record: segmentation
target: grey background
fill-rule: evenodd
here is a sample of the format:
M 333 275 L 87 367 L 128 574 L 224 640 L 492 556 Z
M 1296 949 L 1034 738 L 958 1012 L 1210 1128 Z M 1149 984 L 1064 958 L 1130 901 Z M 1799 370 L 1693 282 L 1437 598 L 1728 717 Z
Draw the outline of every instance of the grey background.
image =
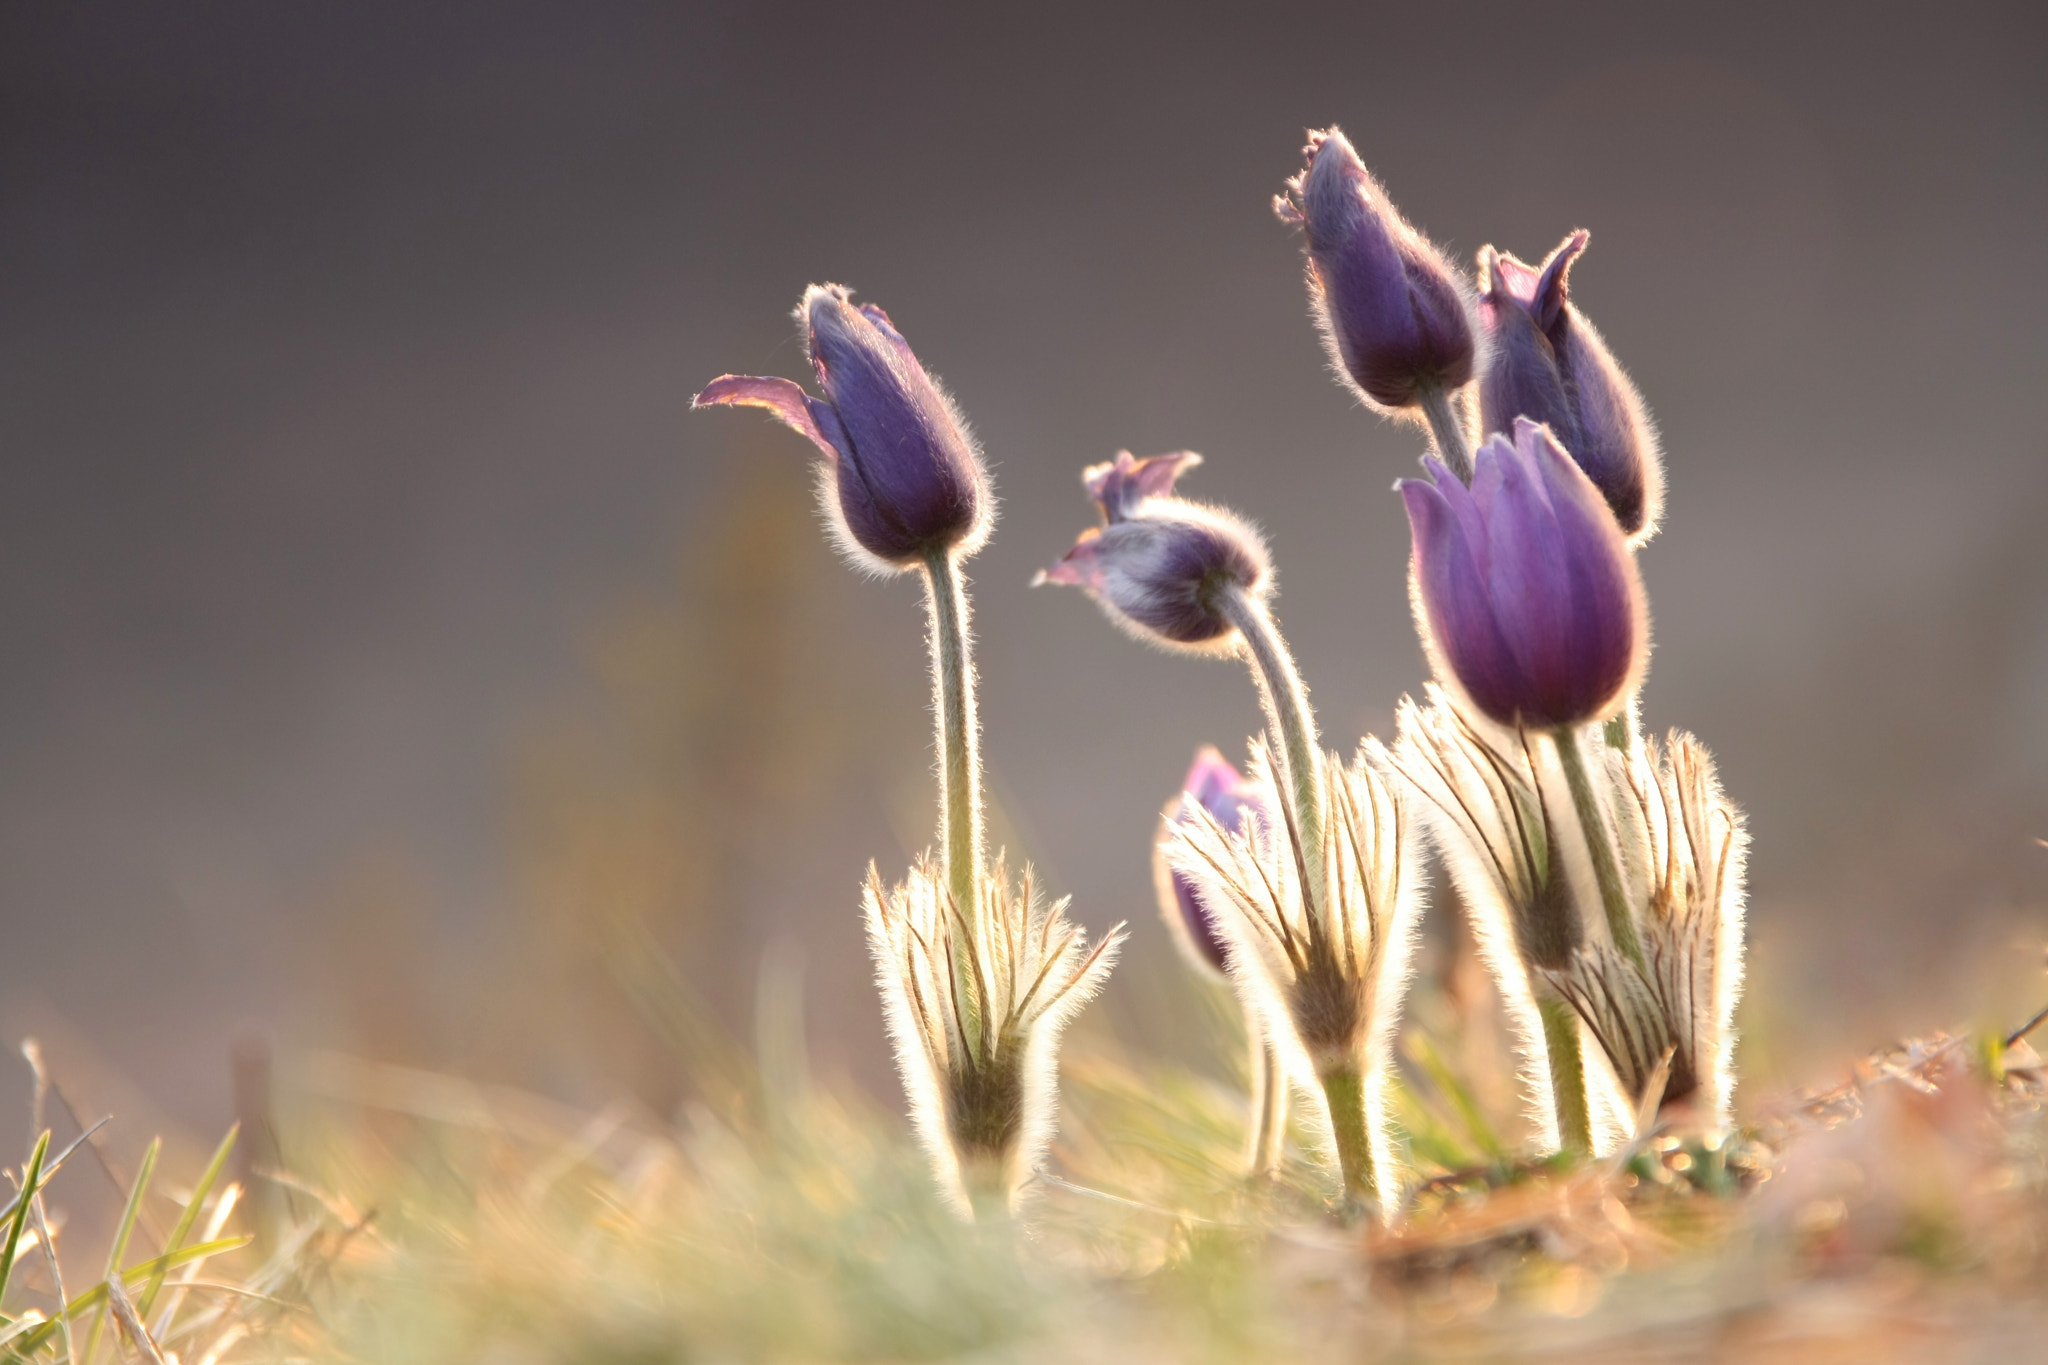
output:
M 1005 833 L 1096 928 L 1129 917 L 1140 931 L 1096 1024 L 1172 1052 L 1190 999 L 1152 914 L 1146 849 L 1153 816 L 1199 741 L 1237 748 L 1256 714 L 1237 670 L 1152 654 L 1109 630 L 1079 595 L 1025 587 L 1090 518 L 1076 472 L 1120 447 L 1205 451 L 1186 488 L 1258 519 L 1282 569 L 1280 608 L 1333 744 L 1378 728 L 1424 673 L 1405 602 L 1406 525 L 1389 486 L 1421 448 L 1331 384 L 1305 314 L 1297 240 L 1267 210 L 1310 125 L 1341 123 L 1409 215 L 1464 259 L 1489 240 L 1533 260 L 1576 225 L 1594 232 L 1576 296 L 1644 388 L 1668 449 L 1668 528 L 1643 555 L 1658 637 L 1645 715 L 1699 732 L 1752 815 L 1756 1074 L 1803 1078 L 1892 1033 L 2014 1010 L 2037 993 L 2048 849 L 2048 546 L 2044 546 L 2048 28 L 2037 5 L 1120 6 L 27 4 L 0 5 L 0 989 L 8 1033 L 42 1032 L 80 1077 L 184 1124 L 218 1126 L 235 1030 L 500 1075 L 579 1097 L 624 1085 L 665 1103 L 663 1054 L 613 1018 L 616 972 L 551 977 L 590 920 L 635 897 L 688 978 L 742 1032 L 764 946 L 802 962 L 816 1056 L 888 1093 L 852 896 L 868 856 L 893 876 L 928 835 L 920 619 L 912 584 L 862 582 L 831 562 L 808 523 L 802 443 L 742 414 L 687 415 L 688 393 L 722 371 L 803 374 L 789 309 L 809 280 L 840 279 L 886 307 L 977 423 L 1004 499 L 997 539 L 976 563 L 987 746 Z

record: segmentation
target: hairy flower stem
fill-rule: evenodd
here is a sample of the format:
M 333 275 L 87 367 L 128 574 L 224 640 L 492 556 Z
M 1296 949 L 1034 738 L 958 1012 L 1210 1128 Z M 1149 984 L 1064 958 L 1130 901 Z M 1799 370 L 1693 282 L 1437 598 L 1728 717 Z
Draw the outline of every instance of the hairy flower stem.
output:
M 1344 1202 L 1348 1212 L 1364 1205 L 1373 1198 L 1373 1162 L 1366 1119 L 1364 1086 L 1361 1070 L 1355 1061 L 1331 1065 L 1319 1077 L 1329 1105 L 1331 1123 L 1342 1175 Z
M 1418 383 L 1417 394 L 1432 435 L 1437 454 L 1462 484 L 1469 485 L 1473 476 L 1473 460 L 1465 428 L 1452 404 L 1450 396 L 1441 385 L 1433 382 Z
M 1284 764 L 1286 781 L 1280 785 L 1293 804 L 1293 831 L 1312 918 L 1325 903 L 1323 843 L 1324 805 L 1318 762 L 1318 740 L 1304 687 L 1285 644 L 1267 611 L 1233 583 L 1221 589 L 1215 605 L 1242 637 L 1276 748 Z
M 1285 1134 L 1288 1094 L 1286 1079 L 1279 1056 L 1255 1015 L 1246 1010 L 1251 1072 L 1250 1100 L 1252 1108 L 1247 1160 L 1249 1173 L 1254 1180 L 1273 1177 L 1278 1171 Z
M 1577 728 L 1562 725 L 1549 733 L 1561 763 L 1589 853 L 1609 928 L 1616 947 L 1639 966 L 1643 964 L 1643 955 L 1629 908 L 1611 836 L 1591 784 Z
M 1538 1001 L 1548 1057 L 1560 1145 L 1564 1151 L 1581 1155 L 1591 1153 L 1591 1128 L 1577 1015 L 1567 1001 L 1557 997 L 1545 997 Z
M 925 561 L 941 791 L 941 816 L 947 885 L 962 917 L 973 933 L 979 933 L 980 918 L 978 900 L 983 842 L 978 732 L 967 598 L 957 565 L 949 553 L 939 550 Z

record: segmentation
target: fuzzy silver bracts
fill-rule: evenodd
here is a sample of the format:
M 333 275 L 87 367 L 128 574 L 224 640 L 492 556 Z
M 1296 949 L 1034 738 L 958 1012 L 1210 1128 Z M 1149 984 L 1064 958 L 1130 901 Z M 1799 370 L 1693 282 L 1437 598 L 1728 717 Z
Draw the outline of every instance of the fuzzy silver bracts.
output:
M 1297 1080 L 1319 1082 L 1346 1173 L 1363 1168 L 1383 1214 L 1398 1208 L 1399 1178 L 1387 1122 L 1385 1091 L 1393 1066 L 1392 1045 L 1423 903 L 1420 852 L 1404 795 L 1361 756 L 1348 767 L 1334 755 L 1322 754 L 1318 776 L 1324 814 L 1320 837 L 1306 846 L 1294 828 L 1277 828 L 1265 812 L 1288 812 L 1267 749 L 1255 742 L 1248 779 L 1255 798 L 1240 829 L 1233 832 L 1191 800 L 1169 830 L 1165 853 L 1172 870 L 1189 880 L 1227 941 L 1233 985 Z M 1364 1111 L 1363 1132 L 1337 1110 Z M 1342 1145 L 1363 1139 L 1363 1153 L 1344 1152 Z
M 1060 1032 L 1105 980 L 1124 933 L 1120 924 L 1090 950 L 1084 930 L 1065 918 L 1066 899 L 1047 905 L 1037 893 L 1029 866 L 1013 887 L 1000 857 L 982 877 L 976 908 L 963 912 L 949 892 L 944 869 L 921 859 L 905 882 L 887 890 L 872 865 L 864 891 L 865 922 L 886 1018 L 916 1129 L 933 1162 L 941 1190 L 962 1212 L 987 1217 L 1009 1213 L 1043 1155 L 1054 1126 L 1057 1045 Z
M 1668 1053 L 1671 1062 L 1655 1106 L 1689 1100 L 1710 1127 L 1725 1126 L 1732 1089 L 1732 1015 L 1741 980 L 1742 882 L 1746 837 L 1739 812 L 1722 794 L 1706 751 L 1689 734 L 1632 743 L 1626 752 L 1595 743 L 1592 786 L 1602 829 L 1586 830 L 1548 745 L 1531 736 L 1468 718 L 1433 684 L 1425 706 L 1406 699 L 1399 710 L 1399 738 L 1387 760 L 1417 794 L 1420 814 L 1471 914 L 1480 955 L 1499 985 L 1517 1040 L 1532 1125 L 1543 1145 L 1583 1145 L 1590 1140 L 1586 1067 L 1578 1059 L 1580 1020 L 1597 1047 L 1596 1087 L 1621 1103 L 1606 1106 L 1609 1129 L 1641 1106 Z M 1627 924 L 1619 936 L 1608 923 L 1594 873 L 1588 834 L 1617 850 Z
M 1688 1102 L 1711 1127 L 1725 1127 L 1732 1095 L 1733 1014 L 1742 980 L 1743 889 L 1747 840 L 1742 814 L 1724 795 L 1708 752 L 1692 735 L 1673 730 L 1661 746 L 1653 739 L 1641 740 L 1625 755 L 1609 750 L 1605 788 L 1641 953 L 1640 961 L 1598 938 L 1581 947 L 1564 968 L 1548 973 L 1557 991 L 1570 1001 L 1600 1043 L 1626 1094 L 1638 1105 L 1653 1097 L 1660 1106 Z M 1661 1097 L 1645 1094 L 1668 1051 L 1671 1058 Z

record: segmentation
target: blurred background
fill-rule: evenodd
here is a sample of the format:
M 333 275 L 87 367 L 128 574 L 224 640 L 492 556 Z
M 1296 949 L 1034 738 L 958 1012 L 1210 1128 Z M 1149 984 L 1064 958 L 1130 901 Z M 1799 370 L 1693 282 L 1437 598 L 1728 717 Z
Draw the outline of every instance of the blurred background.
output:
M 1092 518 L 1076 474 L 1119 448 L 1206 452 L 1188 492 L 1240 508 L 1269 530 L 1283 581 L 1279 606 L 1333 745 L 1379 730 L 1425 674 L 1405 601 L 1406 528 L 1390 482 L 1413 468 L 1419 435 L 1372 419 L 1329 379 L 1306 313 L 1298 240 L 1268 208 L 1312 124 L 1341 123 L 1408 215 L 1465 259 L 1488 241 L 1533 261 L 1575 226 L 1593 230 L 1574 294 L 1639 380 L 1665 435 L 1670 511 L 1644 562 L 1658 634 L 1645 719 L 1699 732 L 1753 821 L 1750 1089 L 1834 1076 L 1847 1055 L 1906 1032 L 2031 1009 L 2048 927 L 2048 287 L 2048 19 L 2039 5 L 1348 5 L 1254 14 L 1251 6 L 9 3 L 0 13 L 0 1030 L 37 1034 L 89 1106 L 217 1132 L 237 1036 L 464 1071 L 584 1102 L 625 1094 L 665 1112 L 689 1094 L 678 1060 L 706 1030 L 747 1035 L 763 964 L 801 982 L 815 1064 L 893 1097 L 855 902 L 866 860 L 897 877 L 933 826 L 918 589 L 849 574 L 817 534 L 804 443 L 755 416 L 686 413 L 693 389 L 726 370 L 807 377 L 790 309 L 808 281 L 842 280 L 885 306 L 978 425 L 1004 502 L 996 540 L 974 565 L 995 828 L 1096 931 L 1130 918 L 1137 936 L 1086 1027 L 1185 1057 L 1196 1000 L 1153 912 L 1148 851 L 1156 815 L 1200 742 L 1238 752 L 1258 717 L 1241 669 L 1151 654 L 1108 628 L 1080 595 L 1026 586 Z M 25 1066 L 0 1060 L 0 1123 L 28 1092 Z

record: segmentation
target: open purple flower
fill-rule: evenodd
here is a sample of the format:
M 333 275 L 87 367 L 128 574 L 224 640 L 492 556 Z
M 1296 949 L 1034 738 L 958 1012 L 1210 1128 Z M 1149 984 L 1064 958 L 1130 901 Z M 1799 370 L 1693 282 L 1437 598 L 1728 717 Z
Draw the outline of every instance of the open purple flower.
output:
M 1403 219 L 1338 128 L 1309 133 L 1308 166 L 1274 202 L 1282 219 L 1304 226 L 1309 263 L 1311 299 L 1333 361 L 1371 404 L 1395 410 L 1417 405 L 1426 386 L 1449 392 L 1471 379 L 1476 346 L 1465 287 L 1438 249 Z
M 1265 548 L 1256 531 L 1232 513 L 1173 497 L 1173 486 L 1181 471 L 1200 462 L 1200 455 L 1182 451 L 1137 460 L 1126 450 L 1112 462 L 1089 467 L 1082 477 L 1106 524 L 1086 531 L 1061 561 L 1034 580 L 1079 586 L 1096 598 L 1111 618 L 1145 640 L 1199 649 L 1226 643 L 1234 629 L 1221 607 L 1220 594 L 1234 588 L 1260 600 L 1270 591 L 1271 577 Z
M 980 457 L 962 418 L 879 306 L 854 304 L 842 285 L 812 285 L 796 310 L 805 327 L 808 355 L 827 398 L 818 401 L 788 378 L 725 375 L 694 397 L 692 406 L 741 405 L 761 407 L 814 442 L 826 458 L 822 489 L 828 520 L 855 561 L 882 571 L 914 568 L 935 553 L 970 554 L 985 540 L 992 520 L 992 500 Z
M 1647 657 L 1647 620 L 1644 593 L 1634 559 L 1602 494 L 1541 425 L 1517 418 L 1512 442 L 1497 434 L 1477 454 L 1471 487 L 1464 487 L 1434 460 L 1427 461 L 1435 481 L 1404 479 L 1397 486 L 1406 503 L 1413 540 L 1413 586 L 1423 638 L 1440 679 L 1454 686 L 1481 712 L 1501 724 L 1547 729 L 1585 724 L 1614 715 L 1637 682 Z
M 1174 799 L 1162 813 L 1167 826 L 1194 818 L 1184 803 L 1190 798 L 1232 835 L 1241 832 L 1248 811 L 1268 821 L 1251 783 L 1213 746 L 1203 746 L 1197 753 L 1183 783 L 1183 795 Z M 1227 976 L 1230 952 L 1211 911 L 1201 901 L 1189 876 L 1170 867 L 1164 857 L 1163 849 L 1156 865 L 1160 884 L 1162 911 L 1193 961 Z
M 1538 268 L 1488 246 L 1480 254 L 1481 285 L 1480 314 L 1491 344 L 1491 358 L 1479 387 L 1481 422 L 1486 433 L 1508 432 L 1517 416 L 1547 425 L 1603 494 L 1623 531 L 1637 541 L 1653 534 L 1661 500 L 1661 478 L 1655 434 L 1640 397 L 1595 330 L 1568 300 L 1568 271 L 1590 239 L 1584 230 L 1569 235 Z

